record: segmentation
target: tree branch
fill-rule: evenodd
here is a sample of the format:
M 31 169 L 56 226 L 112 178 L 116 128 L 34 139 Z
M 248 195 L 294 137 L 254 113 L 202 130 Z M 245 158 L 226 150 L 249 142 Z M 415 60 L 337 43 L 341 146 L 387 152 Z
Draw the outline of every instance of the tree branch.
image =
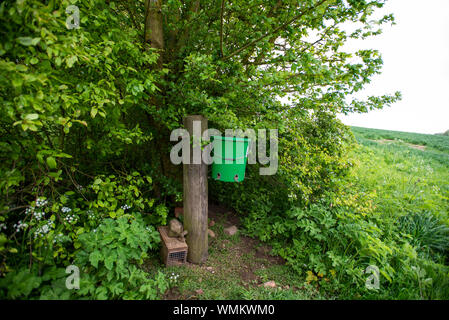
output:
M 321 0 L 318 4 L 303 11 L 302 12 L 283 24 L 275 29 L 271 32 L 269 32 L 262 36 L 248 43 L 242 47 L 233 52 L 227 56 L 222 59 L 226 60 L 238 54 L 244 50 L 256 44 L 264 39 L 269 36 L 285 28 L 292 23 L 299 19 L 307 13 L 319 6 L 325 3 L 328 0 Z
M 220 28 L 220 52 L 222 58 L 224 56 L 223 49 L 223 22 L 224 10 L 225 0 L 222 0 L 221 5 L 221 18 L 220 16 L 221 21 Z

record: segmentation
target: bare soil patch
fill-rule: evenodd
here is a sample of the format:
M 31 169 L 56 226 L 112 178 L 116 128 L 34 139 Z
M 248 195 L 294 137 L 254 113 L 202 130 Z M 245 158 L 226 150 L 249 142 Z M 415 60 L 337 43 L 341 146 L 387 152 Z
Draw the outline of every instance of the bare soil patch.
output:
M 387 139 L 382 139 L 378 140 L 371 140 L 382 144 L 387 144 L 395 142 L 395 140 Z
M 414 149 L 421 150 L 421 151 L 425 151 L 427 147 L 422 145 L 420 145 L 408 144 L 408 146 Z
M 427 148 L 427 147 L 423 145 L 419 145 L 408 143 L 407 144 L 408 146 L 414 149 L 421 150 L 421 151 L 425 151 Z M 370 141 L 376 142 L 382 144 L 390 144 L 395 142 L 395 140 L 387 139 L 381 139 L 379 140 L 372 140 Z
M 184 296 L 179 292 L 178 288 L 174 287 L 176 288 L 171 288 L 164 294 L 163 299 L 166 300 L 177 300 L 184 299 Z

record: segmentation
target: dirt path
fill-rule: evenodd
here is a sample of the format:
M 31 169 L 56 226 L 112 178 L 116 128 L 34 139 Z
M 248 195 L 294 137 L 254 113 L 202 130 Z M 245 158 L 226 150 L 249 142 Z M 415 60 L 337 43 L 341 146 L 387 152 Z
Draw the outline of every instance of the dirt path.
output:
M 427 148 L 426 146 L 422 145 L 418 145 L 405 142 L 404 143 L 411 148 L 416 149 L 421 151 L 425 151 Z M 378 140 L 369 140 L 375 142 L 382 144 L 390 144 L 396 142 L 396 140 L 386 139 L 382 139 Z

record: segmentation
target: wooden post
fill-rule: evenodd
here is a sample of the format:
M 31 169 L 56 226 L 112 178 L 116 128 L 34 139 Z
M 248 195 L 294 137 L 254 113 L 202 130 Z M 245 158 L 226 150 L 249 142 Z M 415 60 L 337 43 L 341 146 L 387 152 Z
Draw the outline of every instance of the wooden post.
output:
M 194 144 L 190 146 L 190 164 L 183 164 L 183 175 L 184 229 L 188 231 L 186 238 L 188 246 L 188 254 L 187 259 L 189 262 L 198 264 L 205 262 L 208 256 L 208 235 L 207 231 L 208 225 L 208 194 L 207 165 L 203 163 L 201 156 L 201 146 L 199 143 L 199 139 L 208 126 L 207 119 L 202 116 L 194 115 L 196 116 L 187 116 L 184 120 L 184 127 L 189 132 L 191 140 Z M 194 121 L 197 125 L 194 131 Z

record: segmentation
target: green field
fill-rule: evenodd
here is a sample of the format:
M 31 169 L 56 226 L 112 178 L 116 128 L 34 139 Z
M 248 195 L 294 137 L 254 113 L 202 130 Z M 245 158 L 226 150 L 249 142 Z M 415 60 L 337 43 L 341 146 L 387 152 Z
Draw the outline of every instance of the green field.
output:
M 359 185 L 361 189 L 377 189 L 382 195 L 379 204 L 382 213 L 397 214 L 420 210 L 428 210 L 448 223 L 449 203 L 449 137 L 443 136 L 410 133 L 358 128 L 354 127 L 353 131 L 360 145 L 356 158 L 360 161 L 360 165 L 356 170 L 356 174 L 360 181 Z
M 428 148 L 430 152 L 435 151 L 439 151 L 444 152 L 446 156 L 449 155 L 449 137 L 446 135 L 435 135 L 414 133 L 395 131 L 384 130 L 376 129 L 372 129 L 357 127 L 352 127 L 352 130 L 356 136 L 360 141 L 364 141 L 364 139 L 375 140 L 393 140 L 398 143 L 402 143 L 420 145 L 424 146 Z

